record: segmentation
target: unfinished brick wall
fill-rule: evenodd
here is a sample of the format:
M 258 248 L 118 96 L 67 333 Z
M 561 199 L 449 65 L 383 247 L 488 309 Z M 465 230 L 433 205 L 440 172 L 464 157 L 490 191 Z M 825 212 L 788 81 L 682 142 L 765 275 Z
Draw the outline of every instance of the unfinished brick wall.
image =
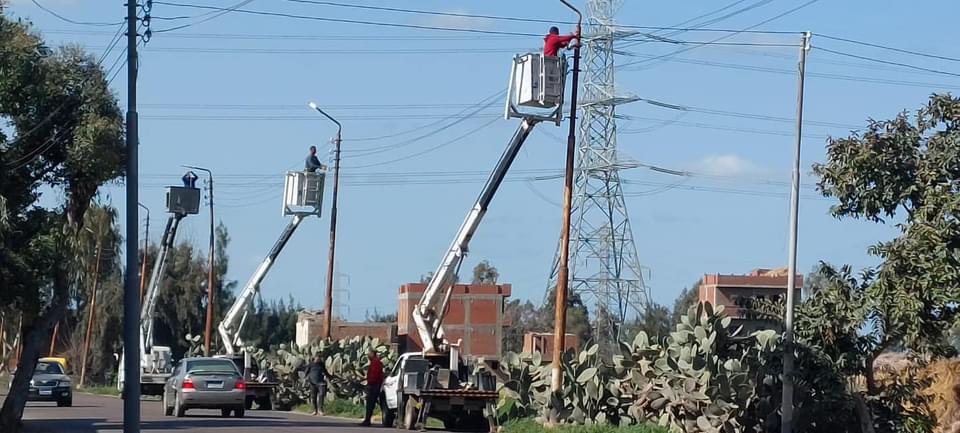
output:
M 461 352 L 470 357 L 483 357 L 487 359 L 500 359 L 502 352 L 502 331 L 504 324 L 503 307 L 505 298 L 511 296 L 511 284 L 495 285 L 461 285 L 455 285 L 443 328 L 449 341 L 454 342 L 461 338 Z M 411 283 L 400 286 L 397 331 L 401 347 L 408 351 L 421 351 L 422 344 L 412 317 L 413 309 L 426 289 L 426 283 Z
M 347 339 L 359 336 L 375 337 L 388 344 L 397 343 L 397 331 L 396 324 L 392 323 L 368 322 L 352 322 L 332 321 L 331 335 L 332 339 Z M 322 335 L 323 327 L 323 312 L 301 312 L 298 317 L 296 333 L 296 342 L 298 346 L 304 346 L 314 341 Z

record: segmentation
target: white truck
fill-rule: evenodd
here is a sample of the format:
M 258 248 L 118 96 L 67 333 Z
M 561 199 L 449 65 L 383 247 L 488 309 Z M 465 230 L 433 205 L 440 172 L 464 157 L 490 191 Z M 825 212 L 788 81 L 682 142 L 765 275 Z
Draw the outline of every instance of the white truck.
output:
M 495 377 L 489 370 L 466 361 L 459 354 L 459 344 L 448 341 L 443 331 L 443 322 L 452 294 L 454 278 L 468 251 L 469 243 L 479 226 L 493 198 L 534 127 L 541 121 L 550 121 L 561 125 L 566 64 L 564 57 L 545 57 L 537 52 L 514 57 L 505 113 L 506 118 L 517 117 L 522 121 L 429 282 L 423 295 L 414 308 L 413 317 L 423 350 L 419 352 L 404 353 L 385 379 L 383 391 L 387 407 L 383 422 L 390 427 L 396 419 L 398 427 L 408 429 L 423 428 L 429 416 L 442 420 L 446 428 L 454 430 L 496 431 L 495 407 L 498 397 Z M 518 106 L 527 107 L 523 112 Z

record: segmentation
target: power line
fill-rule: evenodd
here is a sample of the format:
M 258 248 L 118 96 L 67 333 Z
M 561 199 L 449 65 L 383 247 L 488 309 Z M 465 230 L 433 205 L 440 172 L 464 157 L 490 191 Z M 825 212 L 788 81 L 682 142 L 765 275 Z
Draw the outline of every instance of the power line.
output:
M 201 20 L 182 25 L 164 29 L 159 29 L 153 32 L 156 33 L 164 33 L 191 27 L 191 26 L 207 22 L 220 17 L 248 4 L 255 0 L 244 0 L 221 11 L 202 14 L 192 18 L 197 18 L 206 17 Z M 173 19 L 189 19 L 192 17 L 177 17 Z
M 498 121 L 499 117 L 484 124 L 479 127 L 461 135 L 453 139 L 422 151 L 402 157 L 386 161 L 355 166 L 347 166 L 347 168 L 366 168 L 391 164 L 409 159 L 426 154 L 455 143 L 474 134 Z
M 897 66 L 944 75 L 960 77 L 960 73 L 956 73 L 912 65 L 904 63 L 896 62 L 843 52 L 829 49 L 818 46 L 814 46 L 814 48 L 832 54 L 864 60 L 884 64 Z
M 123 22 L 115 22 L 111 23 L 103 22 L 93 22 L 79 21 L 68 18 L 48 8 L 41 4 L 36 0 L 31 0 L 33 4 L 42 10 L 48 13 L 61 20 L 71 24 L 80 25 L 100 27 L 109 26 L 114 26 L 123 24 Z
M 481 19 L 513 22 L 574 25 L 575 21 L 556 20 L 532 18 L 526 18 L 478 14 L 459 13 L 401 8 L 351 4 L 338 2 L 314 0 L 285 0 L 294 3 L 320 5 L 347 8 L 393 12 L 410 14 L 464 18 Z M 618 27 L 635 29 L 660 30 L 699 31 L 725 32 L 733 30 L 672 27 L 665 27 L 618 24 Z M 757 33 L 773 34 L 782 33 L 799 33 L 794 32 L 759 31 Z M 762 0 L 768 2 L 773 0 Z
M 233 12 L 255 15 L 298 19 L 327 22 L 368 25 L 373 26 L 445 31 L 485 34 L 493 34 L 536 37 L 541 34 L 474 29 L 433 26 L 369 21 L 363 20 L 345 19 L 321 17 L 278 12 L 262 11 L 258 11 L 243 9 L 232 9 Z M 184 3 L 178 3 L 163 1 L 155 1 L 154 3 L 168 6 L 189 8 L 211 10 L 228 10 L 225 8 Z
M 918 56 L 956 62 L 960 62 L 960 58 L 951 57 L 915 51 L 872 43 L 830 35 L 816 33 L 816 36 L 832 40 L 856 44 L 869 47 L 887 50 L 900 53 Z
M 758 23 L 747 27 L 740 31 L 730 33 L 714 39 L 709 42 L 717 42 L 728 38 L 738 34 L 744 33 L 758 27 L 791 14 L 811 5 L 820 0 L 809 0 L 804 3 L 772 17 L 764 20 Z M 627 63 L 617 66 L 617 70 L 628 66 L 646 63 L 670 57 L 701 47 L 702 45 L 695 45 L 680 49 L 649 59 Z

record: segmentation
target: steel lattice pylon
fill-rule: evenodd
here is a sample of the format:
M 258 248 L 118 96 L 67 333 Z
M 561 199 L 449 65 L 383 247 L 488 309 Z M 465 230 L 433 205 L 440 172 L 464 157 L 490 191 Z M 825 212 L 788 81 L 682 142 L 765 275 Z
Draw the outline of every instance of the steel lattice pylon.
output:
M 616 0 L 589 0 L 589 15 L 583 37 L 584 62 L 579 106 L 581 118 L 573 202 L 569 270 L 569 291 L 578 295 L 591 310 L 594 320 L 594 338 L 603 344 L 618 339 L 622 325 L 631 314 L 645 311 L 649 304 L 620 179 L 618 165 L 615 111 L 617 105 L 637 101 L 635 97 L 618 96 L 615 91 L 613 45 L 615 40 L 636 33 L 617 30 L 613 23 L 614 13 L 620 2 Z M 548 296 L 556 285 L 560 248 L 554 260 L 547 292 Z

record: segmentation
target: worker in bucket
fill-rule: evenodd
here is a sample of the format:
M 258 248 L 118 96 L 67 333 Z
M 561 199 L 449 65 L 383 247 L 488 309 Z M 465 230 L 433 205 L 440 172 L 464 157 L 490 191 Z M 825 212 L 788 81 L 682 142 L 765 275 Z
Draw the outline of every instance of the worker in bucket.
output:
M 315 146 L 309 146 L 309 153 L 305 161 L 305 171 L 313 173 L 318 169 L 325 170 L 326 166 L 322 164 L 319 160 L 316 155 L 317 150 Z
M 196 189 L 196 183 L 198 176 L 192 171 L 188 171 L 181 179 L 183 183 L 184 187 Z
M 556 26 L 552 26 L 549 30 L 549 32 L 544 38 L 544 56 L 556 57 L 561 48 L 566 48 L 572 40 L 577 39 L 579 44 L 580 32 L 579 27 L 576 32 L 566 35 L 560 35 L 559 30 Z

